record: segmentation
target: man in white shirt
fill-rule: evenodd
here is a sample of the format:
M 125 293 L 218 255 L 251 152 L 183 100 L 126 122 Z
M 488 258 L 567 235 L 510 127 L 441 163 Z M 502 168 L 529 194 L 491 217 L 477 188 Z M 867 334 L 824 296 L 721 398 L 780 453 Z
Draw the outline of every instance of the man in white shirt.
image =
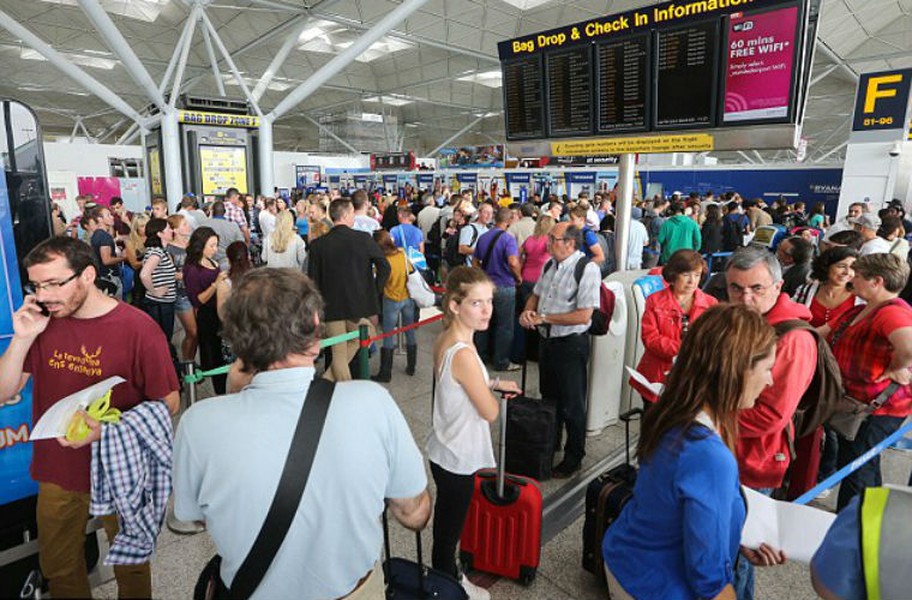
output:
M 380 223 L 375 219 L 368 215 L 368 210 L 370 207 L 370 202 L 366 191 L 359 189 L 354 192 L 351 196 L 351 201 L 355 213 L 354 222 L 352 229 L 370 234 L 371 235 L 381 227 Z
M 866 212 L 866 205 L 862 202 L 855 202 L 849 205 L 846 217 L 838 221 L 829 227 L 826 232 L 826 239 L 836 233 L 853 229 L 853 221 Z
M 433 194 L 426 192 L 422 198 L 424 206 L 417 215 L 416 224 L 421 230 L 427 240 L 431 229 L 436 221 L 440 218 L 441 209 L 435 205 Z
M 264 203 L 264 207 L 259 213 L 258 220 L 261 233 L 263 239 L 273 231 L 275 230 L 277 209 L 275 198 L 270 197 L 265 199 Z
M 855 230 L 862 234 L 864 241 L 859 252 L 860 256 L 878 253 L 889 253 L 891 249 L 891 244 L 885 239 L 876 234 L 881 225 L 881 221 L 879 217 L 873 214 L 868 213 L 860 216 L 852 220 Z
M 490 228 L 493 215 L 493 207 L 489 204 L 485 203 L 480 206 L 477 212 L 477 217 L 475 221 L 470 223 L 460 231 L 459 244 L 459 253 L 466 257 L 466 266 L 471 266 L 473 256 L 478 239 Z
M 510 225 L 507 231 L 516 238 L 518 246 L 522 246 L 523 242 L 534 233 L 536 223 L 535 218 L 535 205 L 527 202 L 520 207 L 521 218 Z
M 649 243 L 649 236 L 645 225 L 641 222 L 642 214 L 642 210 L 638 207 L 633 207 L 629 224 L 627 262 L 626 268 L 629 270 L 638 270 L 642 268 L 643 250 Z

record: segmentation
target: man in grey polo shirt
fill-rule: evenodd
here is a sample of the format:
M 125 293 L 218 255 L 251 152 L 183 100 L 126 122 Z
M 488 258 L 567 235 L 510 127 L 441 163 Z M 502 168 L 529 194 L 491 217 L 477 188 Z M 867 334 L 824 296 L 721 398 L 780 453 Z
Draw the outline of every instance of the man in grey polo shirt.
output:
M 601 280 L 599 269 L 595 263 L 587 263 L 577 286 L 575 270 L 578 262 L 586 258 L 579 249 L 582 244 L 582 231 L 565 222 L 556 224 L 549 236 L 549 251 L 552 257 L 544 266 L 542 275 L 528 300 L 520 317 L 520 324 L 527 328 L 538 327 L 541 335 L 539 368 L 542 397 L 557 401 L 558 417 L 555 451 L 559 450 L 564 424 L 567 430 L 567 439 L 562 462 L 552 470 L 554 478 L 566 478 L 578 471 L 585 453 L 585 429 L 589 350 L 590 341 L 588 333 L 593 311 L 600 304 L 599 287 Z
M 305 398 L 315 374 L 313 363 L 318 354 L 322 300 L 312 281 L 296 270 L 263 268 L 248 272 L 236 285 L 225 307 L 224 334 L 238 358 L 229 375 L 229 388 L 240 392 L 195 404 L 182 416 L 176 437 L 174 457 L 175 514 L 181 519 L 204 521 L 222 559 L 221 578 L 229 587 L 260 530 L 273 499 Z M 383 578 L 379 565 L 382 536 L 380 517 L 386 499 L 393 515 L 410 530 L 424 529 L 431 511 L 423 460 L 400 410 L 384 388 L 369 381 L 337 382 L 304 494 L 288 534 L 252 598 L 322 599 L 348 597 L 356 591 L 359 598 L 383 598 Z

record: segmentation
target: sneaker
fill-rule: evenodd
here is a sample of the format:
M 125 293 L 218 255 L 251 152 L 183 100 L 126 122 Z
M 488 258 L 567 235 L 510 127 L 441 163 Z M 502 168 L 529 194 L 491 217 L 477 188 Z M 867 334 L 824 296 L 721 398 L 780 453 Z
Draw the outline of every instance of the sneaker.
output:
M 502 369 L 498 369 L 499 371 L 508 372 L 513 372 L 518 371 L 522 369 L 521 365 L 510 362 L 509 362 L 506 367 Z
M 565 459 L 552 469 L 552 477 L 556 479 L 565 479 L 570 477 L 581 470 L 581 464 L 578 462 L 571 462 Z
M 472 583 L 463 573 L 460 578 L 460 583 L 468 596 L 469 600 L 490 600 L 490 593 L 485 589 Z

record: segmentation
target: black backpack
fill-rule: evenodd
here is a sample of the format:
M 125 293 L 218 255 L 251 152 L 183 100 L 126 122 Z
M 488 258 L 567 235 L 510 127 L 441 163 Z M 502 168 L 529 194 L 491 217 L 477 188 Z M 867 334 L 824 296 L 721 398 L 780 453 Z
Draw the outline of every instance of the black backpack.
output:
M 446 238 L 444 253 L 444 259 L 450 267 L 455 267 L 461 265 L 465 265 L 465 257 L 459 253 L 459 240 L 462 230 L 466 227 L 472 228 L 472 237 L 469 245 L 473 246 L 477 240 L 478 234 L 478 230 L 473 226 L 466 224 L 461 227 L 452 235 Z
M 441 251 L 442 235 L 441 220 L 437 219 L 432 226 L 427 237 L 426 250 L 425 248 L 426 254 L 434 256 L 440 256 Z

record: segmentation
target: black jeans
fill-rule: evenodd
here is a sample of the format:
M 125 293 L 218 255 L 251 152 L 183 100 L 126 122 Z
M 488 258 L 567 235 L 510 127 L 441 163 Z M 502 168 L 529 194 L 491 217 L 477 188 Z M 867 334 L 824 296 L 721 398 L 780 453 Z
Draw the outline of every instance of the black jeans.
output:
M 564 460 L 574 463 L 579 463 L 585 455 L 587 387 L 587 375 L 590 346 L 589 335 L 584 333 L 555 338 L 543 338 L 541 342 L 539 362 L 540 388 L 543 398 L 555 401 L 557 405 L 557 415 L 555 453 L 560 449 L 560 441 L 564 425 L 567 430 L 567 441 L 564 450 Z
M 474 489 L 474 475 L 461 475 L 452 473 L 430 461 L 431 473 L 436 485 L 436 497 L 433 522 L 432 567 L 441 571 L 458 577 L 459 573 L 456 564 L 456 552 L 468 512 Z
M 221 323 L 215 308 L 208 305 L 201 305 L 197 313 L 197 324 L 201 367 L 206 371 L 223 365 L 222 348 L 220 333 Z M 221 395 L 225 394 L 227 375 L 217 375 L 212 378 L 213 387 L 216 394 Z
M 904 417 L 878 416 L 871 415 L 865 420 L 860 427 L 855 439 L 851 442 L 839 435 L 838 446 L 838 459 L 837 468 L 841 468 L 847 465 L 896 431 L 904 421 Z M 843 480 L 840 486 L 837 502 L 837 511 L 845 507 L 855 495 L 862 493 L 865 488 L 881 486 L 883 482 L 880 466 L 880 456 L 876 456 Z
M 175 310 L 175 306 L 174 302 L 158 302 L 151 300 L 147 295 L 143 301 L 143 308 L 148 315 L 161 327 L 170 345 L 174 330 Z

